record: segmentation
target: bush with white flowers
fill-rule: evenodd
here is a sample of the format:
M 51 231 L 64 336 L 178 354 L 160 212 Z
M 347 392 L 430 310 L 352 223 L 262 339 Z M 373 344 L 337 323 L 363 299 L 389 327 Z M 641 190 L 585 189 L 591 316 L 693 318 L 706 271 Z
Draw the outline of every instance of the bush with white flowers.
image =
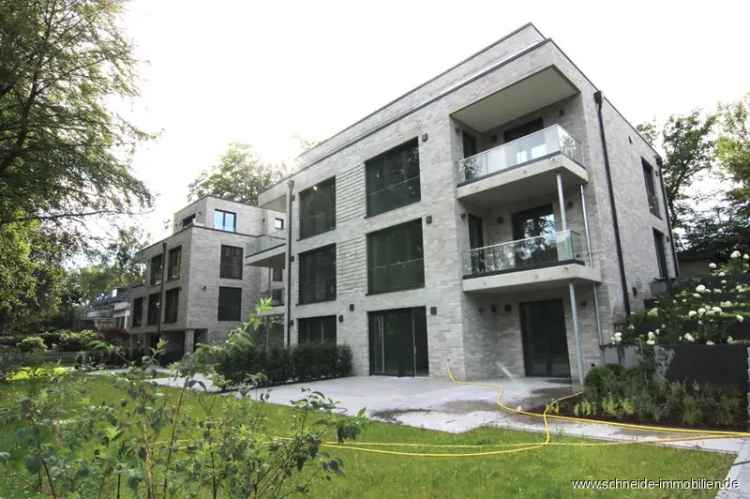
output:
M 663 296 L 655 301 L 654 307 L 631 315 L 625 324 L 621 325 L 611 338 L 611 343 L 615 345 L 671 345 L 683 343 L 691 343 L 711 345 L 734 342 L 733 336 L 746 317 L 750 317 L 750 255 L 737 250 L 732 253 L 728 262 L 724 264 L 709 263 L 706 275 L 676 289 L 671 296 Z

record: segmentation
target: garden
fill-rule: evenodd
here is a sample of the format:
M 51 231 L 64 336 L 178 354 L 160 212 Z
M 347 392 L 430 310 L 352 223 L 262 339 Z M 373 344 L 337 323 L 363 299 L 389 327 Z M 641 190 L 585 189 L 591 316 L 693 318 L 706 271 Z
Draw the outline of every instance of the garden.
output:
M 637 364 L 626 368 L 618 363 L 592 368 L 585 379 L 583 392 L 577 397 L 564 400 L 552 407 L 553 412 L 570 416 L 655 425 L 747 431 L 747 348 L 750 344 L 746 320 L 750 315 L 750 255 L 735 250 L 725 264 L 710 263 L 706 274 L 676 287 L 671 294 L 656 299 L 643 312 L 632 314 L 612 335 L 609 348 L 616 350 L 621 363 L 628 350 L 636 353 Z

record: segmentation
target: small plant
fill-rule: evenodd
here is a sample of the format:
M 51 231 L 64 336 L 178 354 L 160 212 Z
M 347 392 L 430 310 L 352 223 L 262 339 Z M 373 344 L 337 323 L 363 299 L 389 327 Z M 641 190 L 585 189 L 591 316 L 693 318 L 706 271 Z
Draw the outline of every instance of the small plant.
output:
M 25 353 L 37 352 L 46 351 L 47 349 L 43 339 L 37 336 L 29 336 L 20 341 L 17 345 L 18 350 Z

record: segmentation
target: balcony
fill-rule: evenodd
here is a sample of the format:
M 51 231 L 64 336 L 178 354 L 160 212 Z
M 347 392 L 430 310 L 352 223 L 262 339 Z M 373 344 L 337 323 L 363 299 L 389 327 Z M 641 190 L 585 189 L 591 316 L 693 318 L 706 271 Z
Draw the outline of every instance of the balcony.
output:
M 463 268 L 464 272 L 463 291 L 510 291 L 522 288 L 530 289 L 548 287 L 571 281 L 601 281 L 599 270 L 591 266 L 586 241 L 578 232 L 565 230 L 553 234 L 494 244 L 469 250 L 464 256 Z
M 499 198 L 508 203 L 551 194 L 556 190 L 556 174 L 562 174 L 565 186 L 588 182 L 588 175 L 583 165 L 582 146 L 560 125 L 554 125 L 458 161 L 458 182 L 457 197 L 478 206 L 492 206 Z
M 253 266 L 266 267 L 283 267 L 285 263 L 286 241 L 283 231 L 279 231 L 273 234 L 267 234 L 258 236 L 250 240 L 246 246 L 246 264 Z

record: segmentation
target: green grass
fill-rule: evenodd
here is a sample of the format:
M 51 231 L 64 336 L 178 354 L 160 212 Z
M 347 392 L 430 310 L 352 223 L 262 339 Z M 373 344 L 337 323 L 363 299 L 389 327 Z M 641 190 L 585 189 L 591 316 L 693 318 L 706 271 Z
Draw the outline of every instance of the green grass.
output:
M 606 494 L 602 491 L 571 491 L 570 479 L 687 479 L 694 478 L 723 479 L 734 459 L 732 455 L 640 445 L 588 447 L 554 446 L 519 453 L 484 457 L 456 458 L 425 458 L 368 454 L 345 449 L 326 449 L 343 460 L 345 475 L 314 486 L 312 497 L 331 498 L 380 498 L 527 497 L 714 497 L 717 491 L 623 491 Z M 543 435 L 490 428 L 483 428 L 461 434 L 452 434 L 378 422 L 372 422 L 358 440 L 374 442 L 410 442 L 440 444 L 477 444 L 488 445 L 506 443 L 541 442 Z M 269 431 L 280 434 L 286 434 L 293 409 L 269 404 L 265 409 L 268 415 Z M 90 381 L 92 401 L 106 400 L 115 401 L 121 397 L 108 379 L 98 377 Z M 18 497 L 8 474 L 0 473 L 0 497 Z M 196 398 L 215 395 L 189 394 L 186 407 L 196 418 L 203 414 Z M 8 400 L 11 392 L 22 388 L 24 381 L 0 386 L 0 406 Z M 13 430 L 4 427 L 0 432 L 0 450 L 12 448 Z M 580 439 L 553 436 L 554 442 L 588 442 Z M 486 447 L 482 450 L 493 450 L 497 448 Z

